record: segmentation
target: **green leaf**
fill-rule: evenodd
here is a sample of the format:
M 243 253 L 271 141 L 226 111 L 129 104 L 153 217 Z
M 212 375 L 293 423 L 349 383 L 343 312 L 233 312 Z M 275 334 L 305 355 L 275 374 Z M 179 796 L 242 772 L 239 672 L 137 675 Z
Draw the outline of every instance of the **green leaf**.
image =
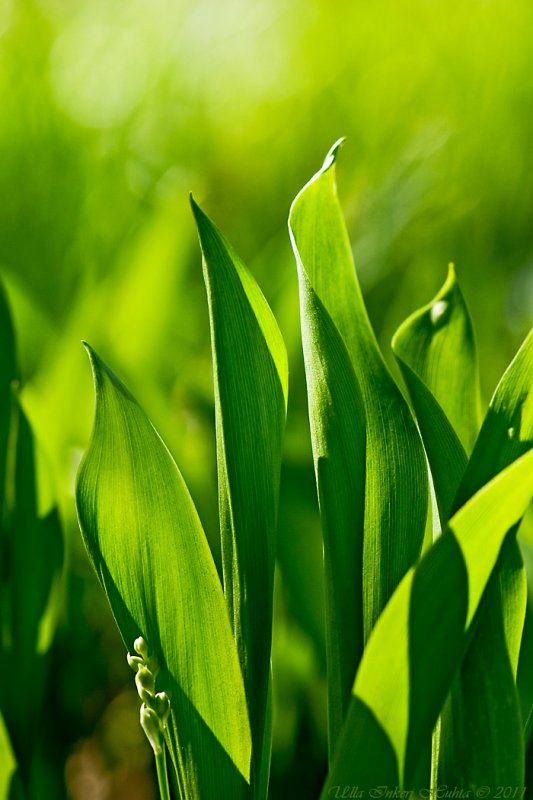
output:
M 454 504 L 455 511 L 475 492 L 521 455 L 527 452 L 533 445 L 533 331 L 531 331 L 499 382 L 491 402 L 473 451 Z
M 96 388 L 96 411 L 92 439 L 79 472 L 76 495 L 79 519 L 88 553 L 105 590 L 125 644 L 132 653 L 134 640 L 141 635 L 161 665 L 155 689 L 168 693 L 172 707 L 168 741 L 184 798 L 220 796 L 246 797 L 251 751 L 250 732 L 242 678 L 222 589 L 200 520 L 182 477 L 172 457 L 137 402 L 111 370 L 88 347 Z
M 367 315 L 353 263 L 348 238 L 336 192 L 334 163 L 340 142 L 333 147 L 320 170 L 299 193 L 291 206 L 289 228 L 299 274 L 302 327 L 314 459 L 324 536 L 326 581 L 326 594 L 328 602 L 329 722 L 330 752 L 338 736 L 362 648 L 384 606 L 407 569 L 418 559 L 423 540 L 428 497 L 427 470 L 420 439 L 408 406 L 386 368 Z
M 522 786 L 524 777 L 524 743 L 519 699 L 516 688 L 514 671 L 510 661 L 502 608 L 503 604 L 502 573 L 512 575 L 513 563 L 516 556 L 516 541 L 512 533 L 505 542 L 496 567 L 485 592 L 472 627 L 472 636 L 459 672 L 455 679 L 442 713 L 438 745 L 438 764 L 434 766 L 437 784 L 459 785 L 469 789 L 487 785 L 494 787 L 501 785 Z M 523 592 L 509 593 L 510 598 L 516 597 L 517 611 L 513 618 L 523 621 L 522 604 Z M 514 579 L 520 581 L 524 577 L 521 561 L 514 568 Z
M 490 776 L 493 783 L 516 785 L 523 780 L 523 741 L 521 737 L 522 724 L 515 682 L 527 600 L 527 583 L 521 556 L 515 538 L 511 535 L 498 561 L 497 575 L 488 588 L 478 615 L 478 628 L 445 711 L 441 728 L 438 782 L 481 783 Z M 490 405 L 455 502 L 457 508 L 484 483 L 533 446 L 533 334 L 529 335 L 500 381 Z M 490 724 L 487 713 L 497 713 L 497 725 Z M 486 693 L 490 686 L 491 710 L 487 712 Z M 479 675 L 484 677 L 484 686 L 479 681 Z
M 393 340 L 393 348 L 401 363 L 406 363 L 410 368 L 429 389 L 441 407 L 456 433 L 466 453 L 471 453 L 479 431 L 480 414 L 479 372 L 472 324 L 465 301 L 456 278 L 454 266 L 450 264 L 446 281 L 433 300 L 410 316 L 399 328 Z
M 44 519 L 38 516 L 35 447 L 33 433 L 19 401 L 16 386 L 17 373 L 14 332 L 6 298 L 0 284 L 0 676 L 0 707 L 3 726 L 7 731 L 19 769 L 11 790 L 14 796 L 23 796 L 23 783 L 28 788 L 36 742 L 35 738 L 47 682 L 50 661 L 48 653 L 55 630 L 61 599 L 63 556 L 63 539 L 58 511 L 54 508 Z
M 533 495 L 533 453 L 527 453 L 481 490 L 450 520 L 449 528 L 436 542 L 416 567 L 408 572 L 381 616 L 365 651 L 354 685 L 354 697 L 346 720 L 323 796 L 336 786 L 357 785 L 364 790 L 387 784 L 407 789 L 420 789 L 421 775 L 425 777 L 424 766 L 431 747 L 431 735 L 447 693 L 467 647 L 471 624 L 486 586 L 494 569 L 507 532 L 523 515 Z
M 328 709 L 328 744 L 331 758 L 349 704 L 354 676 L 364 647 L 363 614 L 363 550 L 365 467 L 365 412 L 359 388 L 350 359 L 343 342 L 326 310 L 308 283 L 305 274 L 300 274 L 303 329 L 303 342 L 306 365 L 312 443 L 324 544 L 324 560 L 327 620 Z
M 285 347 L 275 319 L 257 284 L 237 254 L 195 202 L 191 199 L 203 254 L 204 277 L 209 301 L 215 392 L 219 501 L 224 589 L 244 677 L 253 743 L 252 773 L 255 797 L 266 796 L 270 751 L 267 699 L 269 690 L 273 592 L 280 471 L 288 392 L 288 368 Z
M 6 466 L 12 403 L 11 386 L 17 377 L 17 372 L 15 350 L 15 339 L 11 316 L 6 296 L 2 285 L 0 282 L 0 528 L 5 514 L 4 501 L 4 496 L 6 481 Z
M 478 367 L 471 321 L 452 266 L 450 265 L 447 281 L 433 300 L 408 318 L 400 327 L 393 338 L 392 346 L 410 394 L 430 465 L 441 519 L 444 523 L 448 519 L 452 505 L 467 465 L 467 456 L 471 451 L 479 430 L 479 390 Z
M 18 761 L 23 781 L 28 782 L 35 742 L 36 722 L 43 702 L 49 666 L 48 652 L 55 630 L 61 598 L 61 583 L 64 551 L 60 518 L 55 508 L 44 519 L 38 516 L 37 501 L 36 469 L 33 433 L 14 391 L 10 417 L 9 440 L 6 475 L 2 546 L 3 568 L 1 598 L 0 674 L 4 677 L 0 684 L 0 705 Z
M 0 800 L 8 800 L 10 796 L 10 790 L 13 778 L 17 769 L 17 764 L 2 714 L 0 713 Z
M 478 375 L 472 327 L 466 306 L 455 277 L 454 269 L 450 268 L 448 279 L 433 301 L 410 317 L 399 329 L 393 340 L 393 347 L 411 395 L 431 468 L 442 522 L 446 521 L 453 507 L 457 508 L 488 480 L 525 450 L 521 447 L 511 449 L 506 446 L 507 427 L 504 440 L 494 428 L 492 409 L 487 418 L 489 427 L 480 438 L 483 446 L 480 452 L 478 442 L 469 469 L 469 485 L 461 489 L 461 501 L 455 500 L 467 467 L 466 452 L 470 452 L 477 431 L 479 402 Z M 500 557 L 497 578 L 491 581 L 478 613 L 475 635 L 444 710 L 439 733 L 437 782 L 465 786 L 485 781 L 513 785 L 521 780 L 520 735 L 521 723 L 514 681 L 525 611 L 526 593 L 525 574 L 515 540 L 511 537 Z M 504 378 L 491 407 L 497 406 L 510 427 L 515 413 L 514 384 L 519 380 L 525 392 L 533 377 L 521 358 L 511 374 Z M 489 724 L 487 714 L 498 713 L 498 725 Z M 488 688 L 491 692 L 491 712 L 486 709 Z M 500 460 L 502 448 L 508 457 Z

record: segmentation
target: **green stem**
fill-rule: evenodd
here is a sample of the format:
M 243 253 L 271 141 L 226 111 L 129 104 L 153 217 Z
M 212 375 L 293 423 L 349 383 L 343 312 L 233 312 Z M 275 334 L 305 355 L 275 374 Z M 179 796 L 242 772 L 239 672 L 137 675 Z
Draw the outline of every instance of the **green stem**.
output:
M 161 800 L 171 800 L 166 763 L 165 748 L 163 747 L 155 755 L 158 782 Z

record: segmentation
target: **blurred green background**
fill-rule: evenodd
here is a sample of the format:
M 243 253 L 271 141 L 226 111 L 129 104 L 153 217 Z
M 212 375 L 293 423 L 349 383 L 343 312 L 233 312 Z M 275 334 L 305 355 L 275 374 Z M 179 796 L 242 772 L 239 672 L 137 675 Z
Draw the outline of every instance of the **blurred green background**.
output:
M 68 554 L 64 608 L 55 646 L 47 709 L 42 723 L 49 744 L 43 759 L 43 798 L 66 796 L 79 800 L 155 798 L 150 752 L 137 725 L 138 702 L 119 636 L 86 559 L 76 523 L 73 493 L 75 471 L 90 434 L 94 401 L 90 371 L 80 340 L 87 339 L 132 389 L 165 439 L 184 473 L 217 556 L 217 511 L 213 405 L 208 318 L 198 243 L 187 199 L 190 190 L 229 238 L 257 278 L 278 319 L 290 355 L 291 390 L 281 504 L 274 660 L 275 718 L 271 797 L 316 797 L 325 769 L 325 697 L 320 539 L 308 436 L 295 269 L 286 224 L 290 202 L 341 134 L 348 138 L 338 163 L 339 190 L 369 311 L 388 360 L 391 334 L 407 314 L 430 299 L 444 281 L 449 260 L 454 262 L 476 326 L 485 402 L 533 322 L 533 5 L 527 0 L 338 0 L 225 0 L 0 0 L 0 270 L 13 308 L 24 387 L 23 400 L 42 449 L 42 506 L 57 496 L 66 526 Z

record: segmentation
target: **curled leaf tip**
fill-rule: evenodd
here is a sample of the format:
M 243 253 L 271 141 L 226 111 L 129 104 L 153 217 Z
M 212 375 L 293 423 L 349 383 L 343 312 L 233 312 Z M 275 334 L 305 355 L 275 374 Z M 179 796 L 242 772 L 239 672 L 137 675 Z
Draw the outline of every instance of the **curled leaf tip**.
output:
M 82 339 L 82 344 L 86 351 L 89 357 L 91 363 L 94 367 L 95 362 L 99 360 L 96 352 L 90 344 L 86 341 Z
M 444 321 L 445 316 L 448 310 L 449 306 L 448 302 L 443 300 L 439 300 L 433 304 L 430 310 L 430 317 L 432 324 L 436 326 Z
M 346 140 L 346 137 L 341 137 L 335 142 L 328 152 L 324 161 L 321 172 L 327 171 L 335 163 L 339 150 Z
M 448 267 L 447 278 L 441 290 L 440 295 L 448 291 L 457 284 L 457 277 L 454 262 L 449 262 Z

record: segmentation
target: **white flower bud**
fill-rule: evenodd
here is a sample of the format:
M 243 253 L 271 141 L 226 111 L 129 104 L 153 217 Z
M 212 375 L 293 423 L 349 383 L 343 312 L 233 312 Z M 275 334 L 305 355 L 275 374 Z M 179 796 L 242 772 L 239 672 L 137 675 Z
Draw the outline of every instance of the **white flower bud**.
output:
M 138 637 L 134 642 L 134 649 L 143 659 L 147 660 L 149 651 L 148 646 L 143 637 Z
M 168 697 L 165 692 L 160 692 L 155 695 L 152 702 L 152 707 L 155 711 L 160 719 L 161 725 L 164 729 L 166 725 L 170 711 L 170 702 Z
M 143 659 L 137 656 L 133 656 L 128 652 L 127 659 L 128 665 L 136 672 L 143 663 Z
M 140 712 L 140 719 L 141 725 L 151 745 L 155 755 L 159 755 L 162 751 L 163 745 L 163 737 L 159 718 L 154 710 L 148 707 L 143 702 Z

